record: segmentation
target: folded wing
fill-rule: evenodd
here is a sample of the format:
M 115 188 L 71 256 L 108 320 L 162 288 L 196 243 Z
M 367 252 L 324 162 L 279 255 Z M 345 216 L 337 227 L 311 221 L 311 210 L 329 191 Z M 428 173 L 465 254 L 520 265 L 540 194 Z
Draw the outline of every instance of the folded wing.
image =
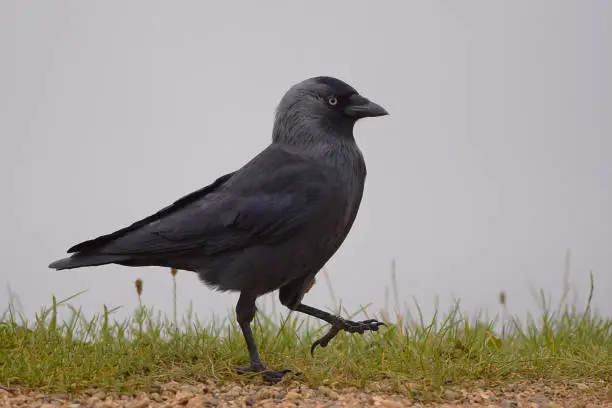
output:
M 277 149 L 268 149 L 254 159 L 238 172 L 222 177 L 210 186 L 189 195 L 157 213 L 117 232 L 77 245 L 70 250 L 76 252 L 151 258 L 182 256 L 186 254 L 211 255 L 226 251 L 235 251 L 257 244 L 274 244 L 290 237 L 308 223 L 314 221 L 334 199 L 334 178 L 312 160 Z

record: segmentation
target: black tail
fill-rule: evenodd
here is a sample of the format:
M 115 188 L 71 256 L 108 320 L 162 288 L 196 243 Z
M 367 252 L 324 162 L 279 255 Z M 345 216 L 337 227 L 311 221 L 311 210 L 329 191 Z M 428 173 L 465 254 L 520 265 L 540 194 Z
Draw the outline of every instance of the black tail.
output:
M 89 266 L 96 266 L 125 261 L 130 258 L 125 255 L 116 255 L 94 254 L 89 255 L 80 253 L 78 253 L 68 257 L 52 262 L 48 267 L 57 270 L 70 269 Z

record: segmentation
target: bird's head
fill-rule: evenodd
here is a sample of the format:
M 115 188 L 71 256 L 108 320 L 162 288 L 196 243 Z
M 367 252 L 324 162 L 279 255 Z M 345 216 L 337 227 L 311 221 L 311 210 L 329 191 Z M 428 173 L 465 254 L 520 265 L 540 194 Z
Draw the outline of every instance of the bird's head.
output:
M 274 141 L 281 141 L 293 138 L 314 137 L 318 131 L 335 132 L 339 135 L 352 137 L 353 127 L 357 120 L 368 117 L 374 117 L 388 115 L 387 111 L 381 106 L 360 95 L 355 89 L 346 83 L 333 77 L 321 76 L 310 78 L 295 85 L 288 90 L 278 105 L 276 116 L 274 136 Z

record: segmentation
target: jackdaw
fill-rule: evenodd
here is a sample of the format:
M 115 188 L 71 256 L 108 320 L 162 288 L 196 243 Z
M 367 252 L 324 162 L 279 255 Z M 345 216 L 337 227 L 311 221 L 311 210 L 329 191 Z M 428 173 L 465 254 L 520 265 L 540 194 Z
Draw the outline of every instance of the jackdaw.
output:
M 49 267 L 57 270 L 108 264 L 131 266 L 161 266 L 196 272 L 205 284 L 222 291 L 240 291 L 236 308 L 237 320 L 244 335 L 250 358 L 250 366 L 238 370 L 242 372 L 261 372 L 267 381 L 278 382 L 290 370 L 270 371 L 261 362 L 250 326 L 256 311 L 255 301 L 259 296 L 278 289 L 281 303 L 290 309 L 321 319 L 332 325 L 330 331 L 311 346 L 312 353 L 317 345 L 324 347 L 341 330 L 353 333 L 376 331 L 383 323 L 373 319 L 359 322 L 350 321 L 302 303 L 303 296 L 312 284 L 315 276 L 341 245 L 354 222 L 362 198 L 366 173 L 364 158 L 354 139 L 353 130 L 356 121 L 362 118 L 388 115 L 384 108 L 362 96 L 351 86 L 336 78 L 321 76 L 308 79 L 291 87 L 279 103 L 275 117 L 271 144 L 237 171 L 221 176 L 211 184 L 183 197 L 154 214 L 118 231 L 77 244 L 68 250 L 71 256 L 51 263 Z

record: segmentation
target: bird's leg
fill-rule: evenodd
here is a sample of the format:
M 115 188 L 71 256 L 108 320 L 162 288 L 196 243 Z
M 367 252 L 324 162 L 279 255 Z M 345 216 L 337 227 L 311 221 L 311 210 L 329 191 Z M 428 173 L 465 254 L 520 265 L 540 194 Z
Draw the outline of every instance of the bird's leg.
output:
M 332 325 L 330 329 L 324 336 L 313 343 L 311 347 L 311 354 L 313 354 L 316 346 L 326 347 L 329 342 L 342 330 L 352 333 L 358 333 L 362 334 L 366 331 L 378 331 L 379 327 L 385 324 L 374 319 L 357 322 L 350 321 L 313 307 L 303 304 L 302 300 L 306 292 L 311 288 L 314 283 L 314 275 L 305 275 L 288 283 L 279 289 L 279 299 L 283 305 L 287 307 L 291 310 L 298 311 L 325 321 Z
M 261 372 L 264 379 L 269 382 L 279 382 L 289 370 L 274 371 L 266 369 L 260 358 L 250 325 L 254 317 L 256 310 L 255 301 L 257 297 L 243 292 L 241 294 L 236 307 L 237 319 L 243 333 L 246 342 L 250 360 L 250 367 L 237 367 L 237 371 L 241 373 L 254 372 L 259 373 Z
M 372 319 L 356 322 L 344 319 L 321 310 L 301 303 L 292 308 L 292 309 L 326 321 L 332 325 L 329 331 L 322 337 L 314 342 L 311 347 L 311 354 L 314 354 L 316 346 L 326 347 L 331 340 L 342 330 L 351 333 L 357 333 L 362 334 L 366 331 L 378 331 L 379 327 L 386 324 L 375 319 Z

